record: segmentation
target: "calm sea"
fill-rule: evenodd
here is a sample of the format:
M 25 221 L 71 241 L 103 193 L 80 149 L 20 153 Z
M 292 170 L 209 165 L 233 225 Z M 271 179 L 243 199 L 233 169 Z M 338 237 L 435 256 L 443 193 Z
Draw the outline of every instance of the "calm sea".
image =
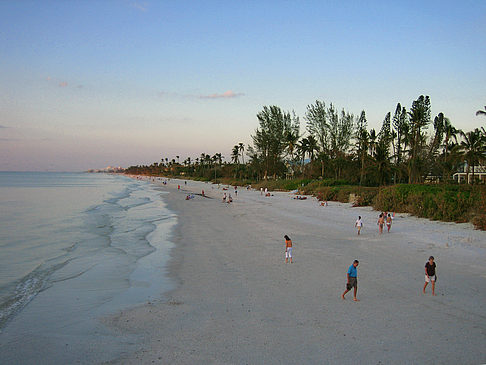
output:
M 48 346 L 52 338 L 39 341 L 38 336 L 45 336 L 46 331 L 69 338 L 76 333 L 79 352 L 83 352 L 83 338 L 92 343 L 91 331 L 100 331 L 96 318 L 136 304 L 159 298 L 164 290 L 170 289 L 172 284 L 166 276 L 166 264 L 171 244 L 167 238 L 177 218 L 165 205 L 162 192 L 149 183 L 118 175 L 77 173 L 44 173 L 0 172 L 0 344 L 14 344 L 16 339 L 32 337 L 32 346 Z M 0 347 L 4 360 L 16 361 Z M 68 358 L 55 358 L 54 361 L 73 360 Z

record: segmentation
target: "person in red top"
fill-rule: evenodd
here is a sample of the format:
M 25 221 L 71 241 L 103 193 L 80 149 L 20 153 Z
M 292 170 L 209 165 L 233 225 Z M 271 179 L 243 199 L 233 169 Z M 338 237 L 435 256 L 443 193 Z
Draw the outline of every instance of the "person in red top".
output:
M 288 235 L 284 235 L 286 247 L 285 252 L 286 261 L 284 262 L 288 263 L 288 259 L 290 258 L 290 263 L 292 263 L 292 241 L 289 237 Z

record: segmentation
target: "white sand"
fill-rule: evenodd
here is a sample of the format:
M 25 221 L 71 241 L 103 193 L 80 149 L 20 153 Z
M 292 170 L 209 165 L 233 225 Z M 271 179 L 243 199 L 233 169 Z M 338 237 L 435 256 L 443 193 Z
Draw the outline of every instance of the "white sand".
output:
M 143 349 L 120 359 L 114 363 L 243 364 L 356 364 L 425 363 L 448 364 L 477 364 L 486 363 L 486 232 L 474 231 L 470 225 L 435 222 L 397 214 L 390 234 L 378 235 L 376 221 L 378 213 L 368 208 L 352 208 L 348 205 L 330 202 L 328 207 L 320 207 L 314 198 L 303 201 L 292 200 L 286 192 L 265 199 L 257 192 L 240 188 L 233 204 L 221 203 L 222 191 L 211 185 L 189 181 L 182 189 L 200 193 L 201 189 L 214 199 L 199 197 L 185 201 L 186 191 L 177 191 L 177 181 L 173 180 L 163 190 L 169 190 L 169 207 L 179 214 L 179 223 L 174 232 L 170 274 L 178 283 L 177 287 L 158 303 L 151 303 L 106 319 L 107 323 L 123 333 L 133 333 L 144 337 Z M 351 292 L 343 302 L 339 296 L 344 290 L 347 269 L 355 258 L 360 259 L 358 303 L 353 302 Z M 436 298 L 431 296 L 430 289 L 423 296 L 424 265 L 429 255 L 435 255 L 438 277 Z M 284 264 L 284 234 L 288 234 L 294 242 L 294 264 Z M 361 236 L 357 237 L 354 223 L 358 215 L 363 216 L 364 226 Z

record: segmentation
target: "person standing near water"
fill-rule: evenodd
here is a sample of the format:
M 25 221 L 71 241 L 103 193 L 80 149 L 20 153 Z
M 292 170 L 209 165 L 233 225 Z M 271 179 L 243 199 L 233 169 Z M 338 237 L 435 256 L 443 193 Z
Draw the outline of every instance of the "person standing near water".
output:
M 360 235 L 361 227 L 362 229 L 363 223 L 361 217 L 362 216 L 359 216 L 355 224 L 355 227 L 357 227 L 357 234 Z
M 425 267 L 425 283 L 423 288 L 423 292 L 425 295 L 425 291 L 428 284 L 430 281 L 432 284 L 432 295 L 435 296 L 435 285 L 437 277 L 436 274 L 436 264 L 434 261 L 434 257 L 430 256 L 428 261 L 426 262 Z
M 347 275 L 347 280 L 346 289 L 341 296 L 342 299 L 345 300 L 345 296 L 353 287 L 354 289 L 354 296 L 353 300 L 357 302 L 358 301 L 357 296 L 357 266 L 359 265 L 359 261 L 358 260 L 354 260 L 353 264 L 348 268 Z
M 381 234 L 383 233 L 383 229 L 385 220 L 384 215 L 382 212 L 379 216 L 379 218 L 377 222 L 377 224 L 379 227 L 379 233 Z
M 292 241 L 287 234 L 284 236 L 286 248 L 285 249 L 285 255 L 286 259 L 285 262 L 288 263 L 288 259 L 290 258 L 290 263 L 292 263 Z
M 392 217 L 390 214 L 389 212 L 386 218 L 386 222 L 388 233 L 390 232 L 391 227 L 393 218 Z

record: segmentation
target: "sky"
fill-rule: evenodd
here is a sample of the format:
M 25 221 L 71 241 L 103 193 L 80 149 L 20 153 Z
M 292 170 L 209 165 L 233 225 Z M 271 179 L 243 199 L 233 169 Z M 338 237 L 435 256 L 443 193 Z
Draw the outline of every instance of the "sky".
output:
M 433 116 L 442 111 L 456 127 L 466 131 L 486 125 L 486 118 L 474 114 L 486 105 L 486 1 L 415 1 L 321 1 L 149 1 L 48 1 L 0 0 L 0 171 L 80 171 L 108 166 L 148 164 L 179 155 L 182 159 L 221 152 L 229 161 L 232 146 L 240 142 L 251 143 L 251 135 L 259 125 L 256 115 L 265 105 L 277 105 L 298 115 L 304 132 L 306 106 L 319 99 L 357 115 L 365 109 L 369 127 L 379 129 L 387 112 L 393 112 L 398 102 L 408 108 L 421 94 L 430 96 Z

